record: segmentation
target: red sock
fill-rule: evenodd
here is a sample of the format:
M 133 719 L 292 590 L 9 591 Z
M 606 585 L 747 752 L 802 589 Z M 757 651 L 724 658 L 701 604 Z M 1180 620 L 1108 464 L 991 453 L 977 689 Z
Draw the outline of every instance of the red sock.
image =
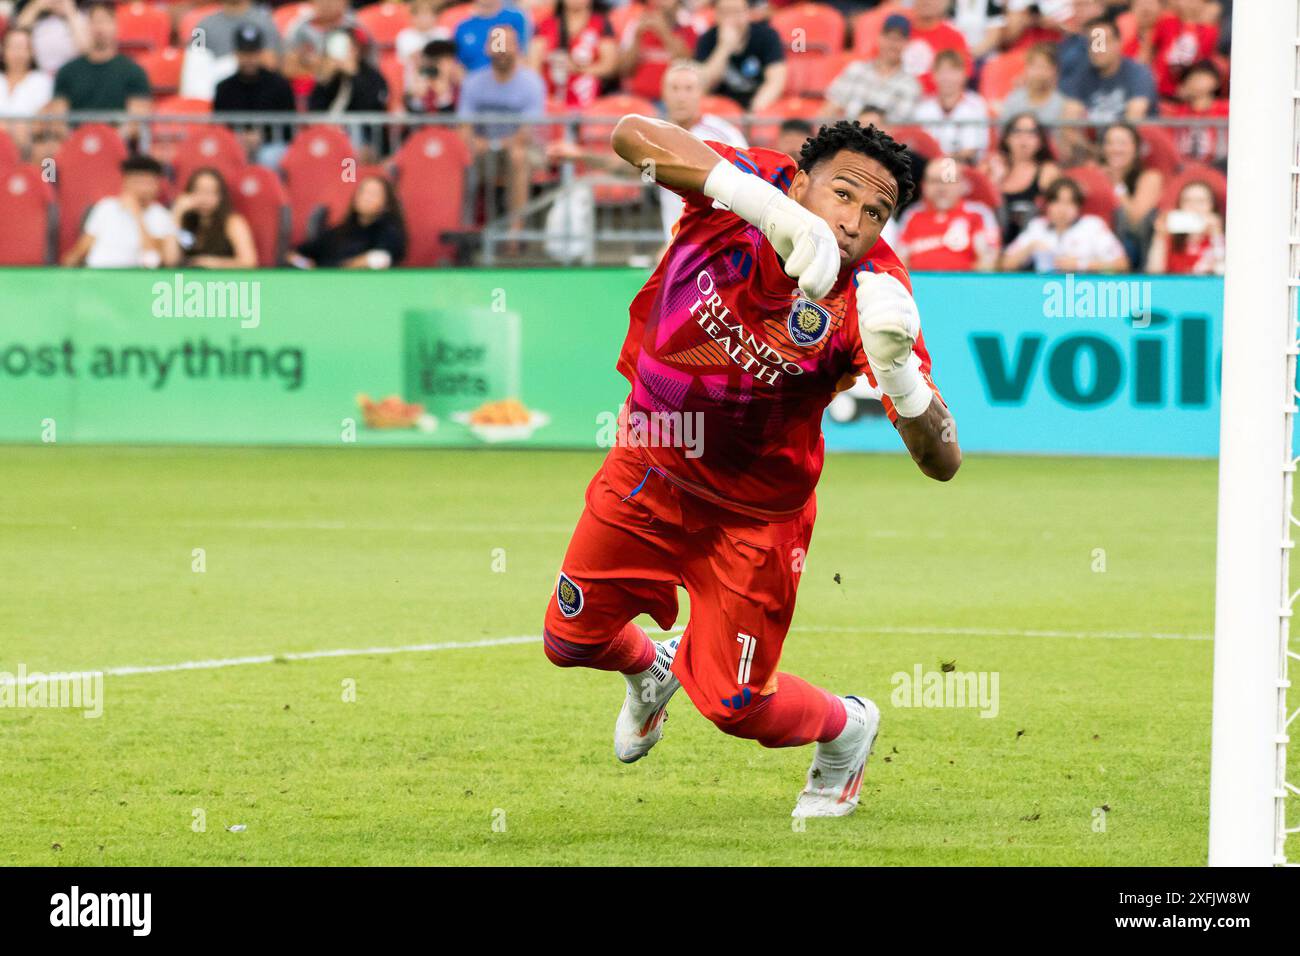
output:
M 728 734 L 758 741 L 762 745 L 770 748 L 799 746 L 815 741 L 826 742 L 842 733 L 847 717 L 843 701 L 825 690 L 815 686 L 792 674 L 778 673 L 778 691 L 759 700 L 753 712 L 735 723 L 718 724 Z
M 630 674 L 635 674 L 648 669 L 655 659 L 656 650 L 654 644 L 640 627 L 633 622 L 629 622 L 623 629 L 606 643 L 584 643 L 567 640 L 544 630 L 544 647 L 547 657 L 558 666 L 578 666 Z

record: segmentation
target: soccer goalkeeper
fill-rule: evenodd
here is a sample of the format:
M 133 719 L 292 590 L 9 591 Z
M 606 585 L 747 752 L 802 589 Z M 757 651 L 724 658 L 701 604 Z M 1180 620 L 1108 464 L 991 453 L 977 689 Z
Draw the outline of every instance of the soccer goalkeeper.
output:
M 680 685 L 700 711 L 725 733 L 775 748 L 817 743 L 806 782 L 793 811 L 794 816 L 842 816 L 856 809 L 864 770 L 879 727 L 880 709 L 863 695 L 837 696 L 777 669 L 817 511 L 814 490 L 823 465 L 822 413 L 832 396 L 864 374 L 881 390 L 886 411 L 922 473 L 943 482 L 954 476 L 962 460 L 948 410 L 934 386 L 907 271 L 878 234 L 913 186 L 903 148 L 877 129 L 839 121 L 805 142 L 797 164 L 779 151 L 725 147 L 655 119 L 629 114 L 613 130 L 614 151 L 686 200 L 673 240 L 658 267 L 630 305 L 630 327 L 617 366 L 631 384 L 622 419 L 697 423 L 695 440 L 618 441 L 587 488 L 585 508 L 571 540 L 544 620 L 544 651 L 554 664 L 620 672 L 628 687 L 614 729 L 615 755 L 625 763 L 641 759 L 661 738 L 668 700 Z M 690 595 L 691 619 L 680 638 L 654 643 L 632 619 L 645 612 L 666 630 L 676 620 L 678 585 Z

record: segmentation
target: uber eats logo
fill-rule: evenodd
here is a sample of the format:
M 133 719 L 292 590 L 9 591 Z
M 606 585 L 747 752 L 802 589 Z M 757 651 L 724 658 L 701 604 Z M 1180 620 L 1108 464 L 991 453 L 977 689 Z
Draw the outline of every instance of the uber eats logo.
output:
M 1088 331 L 1054 336 L 1038 332 L 1021 333 L 1013 340 L 1000 333 L 973 333 L 970 338 L 972 351 L 992 404 L 1024 404 L 1036 376 L 1041 376 L 1049 392 L 1063 403 L 1080 408 L 1099 406 L 1120 398 L 1126 389 L 1133 406 L 1144 407 L 1175 406 L 1192 408 L 1209 406 L 1212 386 L 1218 388 L 1218 362 L 1211 363 L 1209 317 L 1191 314 L 1176 318 L 1154 311 L 1138 330 L 1119 337 Z

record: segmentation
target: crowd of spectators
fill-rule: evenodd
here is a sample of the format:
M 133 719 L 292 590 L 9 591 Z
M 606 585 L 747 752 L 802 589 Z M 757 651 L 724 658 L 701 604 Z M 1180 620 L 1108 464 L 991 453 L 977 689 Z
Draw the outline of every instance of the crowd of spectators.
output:
M 585 135 L 572 118 L 609 119 L 603 104 L 641 105 L 700 135 L 740 146 L 769 145 L 794 155 L 820 123 L 841 119 L 875 123 L 908 145 L 918 187 L 913 202 L 890 221 L 886 236 L 913 269 L 1220 272 L 1221 265 L 1231 0 L 840 0 L 815 4 L 757 0 L 628 0 L 613 8 L 593 0 L 405 0 L 393 14 L 401 28 L 377 38 L 368 28 L 367 4 L 328 0 L 266 5 L 248 0 L 223 0 L 218 4 L 168 3 L 168 31 L 180 66 L 169 94 L 209 103 L 213 113 L 304 112 L 345 125 L 364 164 L 389 161 L 410 129 L 349 119 L 348 114 L 443 115 L 468 148 L 470 190 L 489 199 L 464 204 L 467 231 L 500 211 L 520 230 L 528 200 L 555 182 L 559 163 L 577 162 L 582 170 L 618 171 L 602 135 Z M 148 150 L 136 118 L 163 111 L 160 86 L 140 44 L 123 43 L 124 23 L 147 4 L 65 0 L 0 0 L 0 126 L 26 162 L 50 158 L 71 127 L 58 118 L 69 111 L 118 110 L 131 145 Z M 149 263 L 220 267 L 256 261 L 248 226 L 231 209 L 230 184 L 213 168 L 178 183 L 171 213 L 157 199 L 169 170 L 147 154 L 132 154 L 123 166 L 122 192 L 96 202 L 65 262 L 95 266 Z M 401 263 L 407 245 L 392 180 L 381 173 L 360 179 L 347 214 L 287 254 L 289 264 L 377 267 Z M 290 123 L 234 125 L 250 161 L 277 170 L 295 129 Z M 681 202 L 665 190 L 648 191 L 668 236 Z M 548 128 L 548 116 L 569 118 Z

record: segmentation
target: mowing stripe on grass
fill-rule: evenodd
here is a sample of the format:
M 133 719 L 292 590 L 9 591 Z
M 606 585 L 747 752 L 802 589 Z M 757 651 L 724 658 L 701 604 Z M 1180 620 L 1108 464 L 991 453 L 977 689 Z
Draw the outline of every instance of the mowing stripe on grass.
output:
M 218 669 L 238 666 L 347 657 L 387 655 L 540 643 L 541 635 L 519 635 L 468 641 L 442 642 L 388 647 L 348 648 L 212 659 L 155 665 L 124 665 L 88 671 L 35 673 L 25 675 L 21 681 L 9 674 L 0 674 L 0 686 L 29 685 L 52 680 L 78 679 L 91 675 L 120 676 Z M 1023 630 L 982 628 L 902 627 L 877 627 L 870 629 L 828 626 L 793 627 L 790 633 L 868 633 L 894 635 L 983 636 L 1036 638 L 1211 641 L 1212 635 L 1150 632 Z M 678 626 L 665 631 L 654 628 L 647 629 L 656 633 L 681 633 L 685 628 Z

